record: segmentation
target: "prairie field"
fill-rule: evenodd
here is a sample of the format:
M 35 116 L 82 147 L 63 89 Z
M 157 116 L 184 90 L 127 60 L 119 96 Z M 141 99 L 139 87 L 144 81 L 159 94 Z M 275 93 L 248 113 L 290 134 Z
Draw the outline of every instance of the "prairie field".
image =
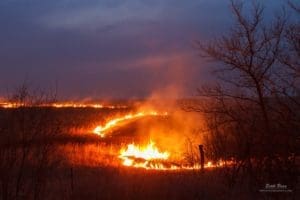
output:
M 1 151 L 1 177 L 1 199 L 139 199 L 222 199 L 237 198 L 241 199 L 264 198 L 271 198 L 274 194 L 262 193 L 258 191 L 264 187 L 265 181 L 253 182 L 253 186 L 248 185 L 252 180 L 250 174 L 241 172 L 235 173 L 239 166 L 239 160 L 234 161 L 228 157 L 221 163 L 209 150 L 209 144 L 205 134 L 199 134 L 198 128 L 204 125 L 200 116 L 186 113 L 180 110 L 159 110 L 148 112 L 145 107 L 126 106 L 122 108 L 81 108 L 69 107 L 65 108 L 49 107 L 32 107 L 4 108 L 0 109 Z M 148 144 L 153 143 L 153 150 L 162 153 L 168 153 L 168 159 L 147 159 L 142 156 L 132 155 L 125 157 L 133 162 L 128 165 L 120 155 L 130 144 L 144 146 Z M 295 198 L 298 178 L 294 177 L 294 183 L 288 173 L 275 177 L 279 180 L 288 182 L 293 188 L 293 192 L 281 193 L 277 197 L 285 199 Z M 199 143 L 205 146 L 205 162 L 204 169 L 200 168 L 200 156 L 198 148 Z M 96 126 L 111 124 L 100 136 L 95 130 Z

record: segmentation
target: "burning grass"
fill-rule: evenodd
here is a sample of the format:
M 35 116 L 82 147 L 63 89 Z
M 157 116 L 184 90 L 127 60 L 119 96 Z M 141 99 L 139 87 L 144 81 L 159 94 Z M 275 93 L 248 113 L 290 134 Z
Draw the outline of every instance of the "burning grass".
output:
M 32 174 L 40 172 L 38 167 L 40 163 L 51 163 L 43 168 L 43 174 L 35 175 L 44 179 L 50 173 L 54 173 L 47 178 L 50 193 L 56 194 L 55 192 L 69 195 L 61 198 L 81 199 L 86 198 L 100 198 L 106 195 L 107 199 L 131 199 L 137 195 L 142 198 L 146 196 L 160 199 L 171 198 L 180 195 L 185 199 L 193 199 L 195 195 L 199 195 L 199 188 L 203 188 L 208 184 L 211 189 L 216 177 L 219 178 L 217 173 L 226 171 L 231 165 L 235 166 L 235 162 L 231 160 L 221 160 L 213 161 L 206 157 L 205 173 L 201 174 L 198 148 L 198 144 L 203 144 L 201 138 L 193 138 L 193 125 L 199 125 L 199 118 L 193 119 L 183 113 L 173 111 L 166 114 L 164 110 L 146 109 L 106 109 L 73 107 L 65 109 L 61 108 L 34 108 L 24 109 L 0 109 L 1 117 L 0 121 L 9 134 L 3 135 L 2 142 L 8 136 L 14 146 L 3 147 L 2 151 L 15 155 L 14 148 L 24 149 L 24 153 L 29 149 L 35 149 L 27 157 L 23 172 L 23 182 L 29 185 L 36 179 Z M 19 136 L 20 131 L 13 120 L 3 120 L 7 117 L 13 117 L 24 113 L 29 117 L 25 117 L 25 129 L 29 133 L 36 127 L 40 130 L 48 129 L 52 130 L 48 120 L 63 122 L 61 129 L 53 130 L 56 134 L 30 139 L 27 147 Z M 50 143 L 51 147 L 47 152 L 47 162 L 38 162 L 36 152 L 42 154 L 42 146 L 47 147 Z M 107 137 L 101 137 L 98 133 L 91 134 L 93 127 L 102 123 L 102 133 Z M 40 122 L 32 119 L 45 120 L 41 124 L 31 127 L 30 123 Z M 186 139 L 187 137 L 191 148 L 186 149 Z M 40 113 L 53 115 L 50 119 Z M 75 131 L 69 131 L 71 126 Z M 21 158 L 21 152 L 16 157 Z M 12 172 L 12 177 L 18 173 Z M 36 114 L 39 118 L 32 118 Z M 5 164 L 10 163 L 3 159 Z M 19 169 L 16 164 L 15 170 Z M 59 177 L 60 181 L 54 178 Z M 182 184 L 186 184 L 184 189 Z M 165 191 L 161 191 L 163 187 Z
M 167 116 L 168 114 L 167 112 L 161 113 L 160 113 L 156 111 L 142 111 L 134 114 L 132 114 L 130 113 L 120 117 L 117 117 L 107 121 L 104 125 L 100 126 L 102 125 L 97 126 L 93 131 L 93 133 L 94 133 L 102 137 L 102 138 L 107 137 L 107 135 L 106 133 L 111 129 L 117 126 L 120 126 L 123 122 L 123 124 L 130 121 L 148 116 Z
M 75 102 L 64 102 L 44 103 L 38 103 L 35 105 L 36 104 L 27 103 L 11 102 L 7 101 L 4 101 L 0 102 L 0 108 L 4 108 L 9 109 L 22 107 L 26 106 L 27 107 L 43 107 L 62 108 L 87 108 L 102 109 L 106 108 L 107 109 L 123 109 L 128 108 L 128 105 L 117 104 L 115 105 L 104 103 L 95 103 Z
M 120 166 L 132 168 L 140 168 L 158 170 L 179 170 L 200 169 L 197 153 L 193 163 L 184 162 L 185 155 L 183 142 L 185 137 L 184 133 L 190 132 L 186 127 L 190 123 L 187 117 L 182 118 L 181 114 L 176 114 L 176 112 L 167 112 L 164 110 L 158 110 L 151 107 L 141 107 L 129 109 L 122 108 L 109 110 L 99 109 L 103 107 L 98 104 L 84 104 L 58 103 L 51 106 L 53 107 L 30 107 L 26 108 L 26 112 L 39 112 L 46 109 L 52 112 L 58 120 L 64 123 L 60 133 L 45 139 L 53 143 L 57 143 L 61 153 L 68 163 L 73 165 L 88 166 Z M 92 131 L 89 127 L 98 122 L 96 121 L 102 121 L 101 125 L 96 126 L 93 131 L 94 135 L 87 134 Z M 220 161 L 217 165 L 211 162 L 207 162 L 205 167 L 214 167 L 221 166 Z M 9 109 L 4 112 L 15 112 L 15 109 Z M 71 149 L 72 144 L 76 144 Z M 65 123 L 69 120 L 71 122 Z M 68 108 L 67 110 L 62 108 Z
M 128 167 L 137 168 L 141 168 L 155 170 L 192 170 L 201 168 L 199 162 L 186 164 L 187 163 L 183 164 L 183 153 L 178 153 L 180 154 L 179 159 L 175 157 L 172 153 L 167 150 L 162 151 L 161 149 L 168 144 L 162 145 L 161 144 L 161 148 L 158 148 L 153 140 L 144 145 L 141 145 L 133 143 L 127 143 L 124 148 L 124 141 L 121 140 L 123 145 L 119 152 L 115 153 L 115 157 L 117 157 L 122 161 L 122 165 Z M 118 116 L 109 120 L 102 126 L 97 126 L 93 131 L 94 134 L 99 135 L 103 139 L 110 138 L 121 137 L 114 134 L 114 130 L 121 127 L 132 126 L 132 122 L 138 120 L 142 121 L 148 117 L 153 117 L 151 118 L 169 116 L 168 112 L 154 111 L 155 110 L 147 111 L 143 110 L 133 114 L 131 113 L 125 114 L 122 116 Z M 204 167 L 207 168 L 212 168 L 221 167 L 226 163 L 222 161 L 219 161 L 215 163 L 208 161 Z M 152 121 L 155 130 L 161 135 L 165 135 L 164 130 L 160 129 L 158 123 L 153 123 Z M 132 132 L 131 134 L 132 140 L 136 137 Z M 144 135 L 144 139 L 148 137 Z M 176 150 L 180 151 L 180 147 Z M 179 129 L 178 131 L 183 131 Z
M 143 168 L 149 170 L 149 169 L 156 170 L 190 170 L 201 169 L 201 165 L 197 163 L 192 165 L 184 165 L 175 161 L 170 160 L 170 156 L 171 156 L 169 152 L 162 152 L 156 147 L 154 142 L 150 141 L 148 145 L 144 146 L 137 146 L 134 144 L 129 144 L 126 149 L 121 149 L 119 157 L 123 161 L 123 165 L 125 166 L 137 168 Z M 204 168 L 215 168 L 224 166 L 225 164 L 228 165 L 233 163 L 233 161 L 228 161 L 226 162 L 221 160 L 215 163 L 208 161 L 204 166 Z
M 150 141 L 150 143 L 144 147 L 135 146 L 134 144 L 129 144 L 126 149 L 122 149 L 120 152 L 120 156 L 119 156 L 123 161 L 123 165 L 127 166 L 142 167 L 147 168 L 153 165 L 149 164 L 152 162 L 157 163 L 162 160 L 163 161 L 168 159 L 170 155 L 168 152 L 160 152 L 157 147 L 156 147 L 154 142 Z M 163 166 L 153 166 L 159 168 Z M 140 160 L 142 162 L 137 162 Z

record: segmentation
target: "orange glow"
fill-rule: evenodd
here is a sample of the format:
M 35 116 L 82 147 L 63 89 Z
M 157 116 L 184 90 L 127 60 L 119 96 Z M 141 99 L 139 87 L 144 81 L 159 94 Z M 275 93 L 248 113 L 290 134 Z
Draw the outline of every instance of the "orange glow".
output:
M 122 149 L 120 152 L 120 156 L 119 156 L 123 161 L 123 165 L 128 166 L 138 167 L 142 167 L 146 168 L 149 162 L 149 161 L 162 160 L 166 160 L 169 158 L 170 154 L 167 152 L 160 152 L 157 147 L 156 147 L 154 142 L 150 141 L 150 142 L 147 146 L 143 147 L 136 146 L 133 144 L 129 144 L 126 149 Z M 140 160 L 141 162 L 140 163 L 136 163 L 135 160 Z M 159 167 L 160 169 L 160 166 L 156 166 Z
M 202 167 L 198 164 L 191 166 L 182 165 L 171 162 L 170 158 L 171 154 L 167 151 L 163 152 L 156 147 L 154 142 L 150 141 L 149 144 L 144 147 L 138 146 L 134 144 L 129 144 L 126 149 L 121 149 L 120 151 L 119 158 L 123 161 L 122 164 L 127 167 L 141 168 L 155 170 L 198 170 Z M 229 164 L 232 164 L 232 161 L 228 161 L 226 162 L 221 160 L 216 163 L 210 161 L 205 164 L 203 168 L 213 168 L 222 167 Z
M 13 108 L 17 107 L 17 105 L 13 103 L 3 102 L 1 102 L 0 105 L 0 107 L 5 108 Z
M 48 105 L 47 104 L 43 106 L 51 106 L 57 108 L 65 108 L 69 107 L 76 108 L 89 108 L 87 107 L 96 108 L 101 108 L 105 107 L 101 104 L 92 104 L 76 103 L 56 103 Z
M 76 154 L 72 153 L 74 151 L 73 147 L 64 149 L 71 162 L 83 165 L 92 166 L 106 165 L 117 166 L 121 165 L 130 169 L 139 168 L 147 170 L 201 170 L 200 162 L 196 161 L 192 164 L 187 164 L 182 149 L 179 144 L 173 145 L 183 137 L 181 136 L 170 141 L 164 141 L 164 138 L 172 134 L 172 138 L 174 138 L 175 133 L 188 133 L 189 129 L 183 129 L 179 126 L 176 126 L 182 122 L 188 123 L 184 115 L 176 115 L 176 121 L 170 125 L 172 125 L 171 134 L 168 129 L 160 129 L 159 122 L 150 128 L 152 132 L 149 131 L 149 135 L 154 139 L 160 142 L 158 146 L 152 141 L 145 145 L 138 145 L 133 143 L 127 144 L 125 148 L 120 149 L 119 145 L 114 145 L 108 146 L 104 142 L 100 149 L 98 145 L 84 145 L 76 150 Z M 149 116 L 149 117 L 160 116 L 167 116 L 171 113 L 156 111 L 152 107 L 142 108 L 140 106 L 139 111 L 129 113 L 109 119 L 104 123 L 95 127 L 93 130 L 86 130 L 85 127 L 83 133 L 89 132 L 91 135 L 91 131 L 103 138 L 107 137 L 112 132 L 113 128 L 123 125 L 134 120 Z M 100 108 L 117 109 L 128 108 L 128 106 L 116 105 L 110 105 L 87 103 L 61 102 L 63 103 L 42 104 L 37 107 L 72 108 L 91 108 L 102 109 Z M 235 163 L 233 160 L 225 161 L 224 160 L 214 161 L 207 160 L 203 167 L 206 169 L 218 168 L 220 167 L 229 166 Z M 0 108 L 7 108 L 7 109 L 19 107 L 23 105 L 18 103 L 0 101 Z M 172 118 L 169 119 L 174 120 L 174 112 L 172 112 Z M 166 132 L 169 134 L 162 134 Z M 197 155 L 195 159 L 198 160 Z M 144 130 L 138 130 L 143 132 Z
M 97 103 L 88 103 L 70 102 L 60 102 L 58 103 L 48 103 L 36 105 L 29 105 L 28 107 L 45 107 L 64 108 L 91 108 L 100 109 L 104 108 L 113 109 L 119 109 L 126 108 L 129 106 L 121 105 L 105 105 Z M 22 104 L 14 102 L 0 102 L 0 107 L 5 108 L 17 108 L 21 106 Z
M 121 123 L 126 121 L 135 119 L 147 116 L 165 116 L 169 114 L 167 112 L 161 113 L 159 113 L 155 111 L 150 111 L 148 112 L 139 112 L 135 114 L 128 114 L 124 116 L 116 118 L 110 120 L 105 124 L 102 126 L 100 125 L 96 127 L 93 131 L 93 133 L 98 135 L 102 137 L 108 136 L 104 133 L 108 130 L 119 125 Z

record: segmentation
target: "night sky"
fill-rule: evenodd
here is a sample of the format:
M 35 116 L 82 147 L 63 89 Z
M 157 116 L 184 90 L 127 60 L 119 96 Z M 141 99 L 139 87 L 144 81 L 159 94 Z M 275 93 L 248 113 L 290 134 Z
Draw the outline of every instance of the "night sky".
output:
M 0 96 L 25 81 L 34 87 L 39 87 L 46 90 L 57 85 L 59 97 L 68 99 L 101 98 L 137 98 L 150 96 L 154 93 L 159 93 L 167 96 L 171 94 L 167 91 L 172 91 L 181 96 L 192 96 L 199 85 L 214 81 L 209 72 L 209 64 L 199 57 L 194 45 L 196 40 L 206 41 L 219 34 L 227 31 L 231 23 L 232 17 L 230 13 L 228 0 L 86 0 L 0 0 Z M 279 7 L 281 0 L 263 0 L 265 4 Z

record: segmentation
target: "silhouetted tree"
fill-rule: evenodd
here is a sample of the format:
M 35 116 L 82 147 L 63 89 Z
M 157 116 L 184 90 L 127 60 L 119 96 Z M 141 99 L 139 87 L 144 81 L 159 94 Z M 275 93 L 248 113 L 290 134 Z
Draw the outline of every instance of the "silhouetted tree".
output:
M 285 97 L 285 93 L 290 94 L 294 86 L 290 84 L 290 80 L 295 73 L 290 74 L 290 69 L 281 66 L 284 59 L 292 67 L 299 64 L 299 59 L 286 56 L 281 61 L 282 55 L 287 55 L 286 49 L 287 41 L 289 41 L 288 45 L 293 45 L 293 55 L 297 57 L 297 45 L 294 44 L 299 32 L 294 31 L 296 25 L 287 26 L 287 18 L 284 12 L 270 20 L 264 19 L 264 9 L 257 1 L 252 1 L 251 14 L 244 12 L 244 4 L 239 1 L 230 1 L 235 23 L 228 33 L 208 43 L 199 42 L 198 46 L 201 52 L 201 56 L 220 64 L 215 68 L 214 73 L 220 81 L 215 86 L 203 87 L 199 90 L 200 101 L 184 102 L 184 109 L 191 111 L 203 112 L 206 116 L 207 124 L 210 131 L 208 138 L 213 157 L 226 159 L 235 158 L 237 164 L 230 168 L 229 179 L 229 185 L 234 185 L 239 177 L 243 180 L 249 180 L 252 185 L 281 180 L 293 183 L 293 174 L 295 167 L 294 158 L 296 150 L 296 133 L 300 128 L 295 122 L 297 117 L 293 102 L 288 101 Z M 244 171 L 243 177 L 236 176 Z
M 12 96 L 11 101 L 16 107 L 14 108 L 1 110 L 0 115 L 0 166 L 0 199 L 44 199 L 46 193 L 47 179 L 50 175 L 52 169 L 56 167 L 58 159 L 55 155 L 55 151 L 54 144 L 50 142 L 56 134 L 60 132 L 60 123 L 55 117 L 51 108 L 43 108 L 39 106 L 53 101 L 54 94 L 50 96 L 45 93 L 39 92 L 34 92 L 30 90 L 27 84 L 24 84 L 18 88 Z

